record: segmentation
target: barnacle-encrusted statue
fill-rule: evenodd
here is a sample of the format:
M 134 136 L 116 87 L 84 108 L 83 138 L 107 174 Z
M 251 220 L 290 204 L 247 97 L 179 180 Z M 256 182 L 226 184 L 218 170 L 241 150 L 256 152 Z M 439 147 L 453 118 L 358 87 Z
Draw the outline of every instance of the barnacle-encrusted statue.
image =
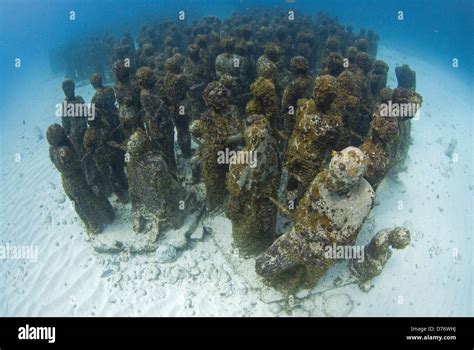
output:
M 118 104 L 119 104 L 119 119 L 121 128 L 121 132 L 124 138 L 124 142 L 126 143 L 131 135 L 139 128 L 143 128 L 143 124 L 140 101 L 140 89 L 134 80 L 130 79 L 130 67 L 127 66 L 123 60 L 114 63 L 114 64 L 112 69 L 115 77 L 115 92 Z
M 186 78 L 189 89 L 187 95 L 191 108 L 190 114 L 193 120 L 198 119 L 201 111 L 203 111 L 205 107 L 204 102 L 202 98 L 202 94 L 205 88 L 211 79 L 211 75 L 209 71 L 209 64 L 206 59 L 202 54 L 203 51 L 198 44 L 193 43 L 187 47 L 188 57 L 183 66 L 183 73 Z
M 63 127 L 76 153 L 80 160 L 83 171 L 87 182 L 92 188 L 94 193 L 101 194 L 106 196 L 110 195 L 112 191 L 104 176 L 99 172 L 95 164 L 93 157 L 85 152 L 83 142 L 87 127 L 87 119 L 89 118 L 93 119 L 97 115 L 75 115 L 76 111 L 75 105 L 78 104 L 83 106 L 79 109 L 83 111 L 87 107 L 82 97 L 75 95 L 75 84 L 71 79 L 67 79 L 62 82 L 62 87 L 66 97 L 65 100 L 67 107 L 65 108 L 69 108 L 70 104 L 74 105 L 74 109 L 73 115 L 69 115 L 68 109 L 63 111 L 62 120 Z
M 139 54 L 138 60 L 139 66 L 146 66 L 152 69 L 155 68 L 155 64 L 156 56 L 153 54 L 155 53 L 153 45 L 151 42 L 146 42 L 142 45 L 141 49 L 141 53 L 140 51 Z
M 127 164 L 127 173 L 129 181 L 129 193 L 132 205 L 132 224 L 134 231 L 139 232 L 147 231 L 162 232 L 167 229 L 178 229 L 183 223 L 187 215 L 196 209 L 196 199 L 194 193 L 187 191 L 176 179 L 174 174 L 158 150 L 152 148 L 146 134 L 142 129 L 138 129 L 130 138 L 128 142 L 128 151 L 130 158 Z
M 325 256 L 325 248 L 334 244 L 339 245 L 353 245 L 365 219 L 372 207 L 374 196 L 374 192 L 371 186 L 362 176 L 366 166 L 364 153 L 355 147 L 347 147 L 332 158 L 328 169 L 321 172 L 314 179 L 292 216 L 295 224 L 289 231 L 278 238 L 256 261 L 256 272 L 262 276 L 267 277 L 276 276 L 276 281 L 287 273 L 294 274 L 295 278 L 301 278 L 312 284 L 323 275 L 335 261 Z
M 352 272 L 358 277 L 360 285 L 364 284 L 381 273 L 384 267 L 392 254 L 391 248 L 398 249 L 404 249 L 410 242 L 410 233 L 405 227 L 397 227 L 393 229 L 384 229 L 378 232 L 364 248 L 364 255 L 363 259 L 357 260 L 352 260 L 351 267 Z
M 126 60 L 130 66 L 131 74 L 134 74 L 137 68 L 137 63 L 135 47 L 134 41 L 130 34 L 131 33 L 125 33 L 119 41 L 113 47 L 112 62 L 115 62 L 119 60 Z
M 61 174 L 62 182 L 65 193 L 70 198 L 77 213 L 89 232 L 94 233 L 98 233 L 102 231 L 106 224 L 110 223 L 114 218 L 114 212 L 112 207 L 104 195 L 94 193 L 92 189 L 88 184 L 82 171 L 80 161 L 69 140 L 67 139 L 65 131 L 59 124 L 52 124 L 47 131 L 47 139 L 50 146 L 49 151 L 50 158 L 52 162 Z
M 347 51 L 348 67 L 343 70 L 337 77 L 338 88 L 336 100 L 334 103 L 335 108 L 338 109 L 342 116 L 346 130 L 351 132 L 361 137 L 365 137 L 368 131 L 372 114 L 376 107 L 376 100 L 379 90 L 385 86 L 386 78 L 385 64 L 380 60 L 374 65 L 369 55 L 365 52 L 360 52 L 354 47 L 348 47 Z M 352 142 L 347 141 L 349 134 L 343 136 L 344 142 Z
M 274 130 L 279 129 L 280 123 L 278 111 L 277 97 L 274 84 L 271 80 L 260 77 L 251 85 L 251 89 L 253 96 L 253 98 L 249 100 L 246 106 L 246 115 L 254 115 L 256 114 L 265 116 Z
M 334 149 L 337 142 L 337 138 L 341 131 L 342 123 L 342 118 L 331 107 L 337 93 L 337 83 L 335 78 L 328 75 L 316 78 L 314 89 L 313 99 L 305 100 L 300 100 L 301 103 L 297 111 L 297 117 L 296 124 L 288 144 L 286 164 L 289 176 L 287 190 L 291 192 L 295 191 L 294 196 L 299 197 L 322 168 L 326 159 L 329 157 L 330 153 Z
M 273 84 L 274 84 L 277 95 L 281 97 L 283 90 L 290 80 L 290 74 L 285 65 L 282 65 L 281 58 L 281 54 L 280 47 L 273 43 L 268 43 L 264 48 L 264 54 L 257 59 L 256 66 L 257 76 L 272 80 Z
M 299 99 L 306 99 L 310 98 L 313 91 L 313 87 L 314 79 L 309 76 L 308 75 L 309 64 L 306 58 L 302 56 L 294 56 L 290 62 L 290 67 L 294 75 L 294 79 L 285 87 L 282 97 L 281 104 L 281 113 L 283 116 L 283 130 L 287 135 L 291 135 L 295 125 L 296 117 L 297 103 Z
M 412 142 L 411 133 L 411 120 L 419 115 L 423 100 L 421 95 L 411 89 L 397 88 L 393 90 L 392 100 L 393 104 L 400 107 L 399 110 L 399 117 L 394 117 L 399 120 L 399 133 L 400 137 L 398 138 L 397 142 L 391 145 L 394 150 L 396 147 L 396 152 L 392 152 L 395 156 L 391 157 L 391 161 L 390 166 L 395 170 L 403 170 L 405 167 L 405 161 L 408 155 L 408 148 Z
M 381 90 L 386 87 L 387 83 L 387 75 L 389 68 L 385 62 L 381 60 L 375 60 L 372 69 L 369 73 L 368 76 L 370 83 L 372 95 L 376 98 L 378 97 Z
M 404 64 L 404 65 L 395 68 L 395 70 L 399 88 L 409 89 L 415 91 L 416 87 L 416 72 L 410 69 L 409 65 Z
M 153 71 L 148 67 L 142 67 L 137 70 L 136 79 L 141 88 L 140 98 L 141 104 L 145 112 L 144 121 L 147 133 L 150 138 L 152 146 L 161 151 L 163 156 L 167 162 L 172 172 L 176 172 L 176 161 L 174 151 L 174 126 L 168 108 L 163 100 L 158 97 L 154 91 L 155 87 L 155 79 Z
M 386 107 L 380 107 L 373 115 L 368 135 L 364 142 L 359 146 L 367 156 L 367 161 L 368 165 L 364 176 L 375 189 L 380 183 L 389 170 L 397 171 L 403 169 L 403 165 L 408 153 L 408 147 L 411 142 L 411 126 L 410 122 L 416 115 L 421 107 L 422 101 L 422 97 L 411 89 L 397 88 L 393 90 L 385 88 L 380 91 L 380 102 Z M 392 110 L 389 106 L 396 106 L 397 110 Z
M 191 118 L 191 107 L 186 99 L 186 94 L 189 88 L 185 76 L 181 71 L 181 66 L 184 60 L 183 56 L 180 54 L 176 54 L 166 60 L 165 63 L 166 74 L 164 78 L 164 98 L 170 110 L 174 124 L 177 130 L 177 140 L 184 158 L 191 158 L 191 139 L 189 131 L 189 125 Z
M 215 68 L 218 79 L 225 75 L 227 75 L 231 77 L 238 78 L 241 76 L 242 65 L 244 62 L 244 58 L 234 53 L 235 47 L 235 39 L 228 37 L 224 37 L 221 41 L 221 45 L 225 52 L 217 56 L 215 63 Z
M 275 82 L 277 81 L 277 77 L 278 71 L 276 64 L 280 56 L 279 47 L 273 43 L 268 43 L 270 44 L 265 45 L 264 54 L 258 58 L 256 64 L 257 76 L 272 80 Z
M 235 39 L 228 37 L 224 37 L 221 41 L 221 45 L 225 52 L 219 55 L 218 55 L 215 61 L 215 70 L 220 82 L 230 91 L 230 95 L 229 99 L 230 103 L 234 104 L 239 107 L 240 112 L 244 112 L 242 107 L 247 99 L 247 87 L 250 82 L 251 75 L 250 73 L 251 69 L 249 60 L 235 53 Z
M 99 118 L 89 121 L 89 126 L 84 136 L 84 147 L 88 155 L 91 155 L 95 162 L 97 168 L 101 175 L 105 178 L 120 202 L 124 203 L 128 202 L 128 184 L 124 169 L 125 156 L 123 151 L 114 146 L 115 142 L 113 138 L 107 123 Z
M 232 222 L 232 228 L 234 244 L 242 255 L 255 255 L 268 248 L 275 238 L 275 229 L 277 214 L 277 208 L 268 197 L 276 197 L 280 183 L 281 168 L 276 140 L 269 122 L 263 115 L 250 115 L 247 121 L 249 125 L 245 131 L 245 148 L 237 154 L 236 165 L 231 165 L 227 178 L 227 186 L 230 196 L 226 209 L 226 215 Z
M 100 118 L 106 122 L 110 126 L 110 130 L 114 137 L 115 138 L 120 139 L 119 137 L 115 137 L 115 133 L 117 132 L 119 124 L 120 124 L 119 119 L 117 107 L 115 105 L 116 100 L 115 93 L 113 88 L 104 86 L 101 74 L 96 73 L 91 76 L 90 81 L 91 84 L 95 90 L 95 93 L 92 99 L 92 104 L 94 104 L 97 115 L 96 116 Z
M 219 152 L 225 152 L 226 148 L 231 151 L 243 138 L 243 129 L 237 108 L 233 105 L 229 105 L 228 101 L 229 95 L 229 90 L 219 82 L 211 82 L 204 91 L 203 98 L 207 107 L 207 111 L 202 116 L 200 120 L 194 121 L 191 125 L 190 130 L 193 135 L 200 143 L 199 152 L 206 191 L 208 211 L 212 211 L 219 208 L 224 202 L 227 193 L 225 184 L 226 174 L 228 170 L 228 164 L 222 164 L 218 162 Z
M 371 185 L 376 189 L 389 169 L 392 145 L 396 142 L 399 137 L 399 121 L 394 118 L 384 118 L 379 115 L 379 113 L 375 113 L 373 118 L 368 138 L 360 145 L 360 149 L 367 155 L 367 168 L 364 174 L 364 176 Z
M 82 156 L 84 154 L 83 141 L 84 134 L 87 128 L 87 116 L 81 115 L 69 115 L 68 111 L 70 110 L 75 112 L 76 108 L 75 107 L 76 103 L 84 106 L 85 102 L 81 96 L 75 96 L 75 84 L 73 80 L 69 79 L 65 79 L 62 83 L 62 87 L 65 97 L 66 109 L 61 112 L 63 112 L 61 117 L 62 121 L 62 125 L 66 134 L 69 138 L 78 156 Z M 69 107 L 72 104 L 74 108 Z

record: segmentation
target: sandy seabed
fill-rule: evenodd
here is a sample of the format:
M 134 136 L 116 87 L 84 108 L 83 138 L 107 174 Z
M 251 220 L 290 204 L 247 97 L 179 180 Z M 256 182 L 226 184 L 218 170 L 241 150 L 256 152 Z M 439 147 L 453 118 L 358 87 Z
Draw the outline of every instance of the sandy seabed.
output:
M 207 221 L 209 234 L 192 239 L 185 250 L 128 256 L 124 254 L 110 255 L 95 252 L 81 223 L 62 189 L 60 176 L 49 159 L 47 141 L 41 138 L 49 124 L 60 121 L 54 117 L 55 103 L 62 103 L 61 76 L 24 89 L 22 96 L 28 96 L 28 104 L 13 102 L 14 106 L 4 106 L 1 159 L 1 245 L 32 245 L 38 248 L 38 260 L 0 260 L 0 316 L 314 316 L 473 316 L 473 197 L 474 193 L 472 119 L 472 89 L 457 78 L 461 74 L 449 66 L 439 68 L 425 59 L 381 46 L 377 57 L 389 63 L 389 87 L 396 87 L 394 69 L 397 64 L 407 63 L 417 72 L 417 90 L 424 99 L 420 120 L 412 121 L 413 144 L 410 149 L 406 170 L 395 179 L 387 177 L 377 191 L 375 206 L 358 238 L 358 244 L 366 244 L 378 229 L 405 224 L 412 229 L 412 244 L 402 251 L 395 251 L 381 275 L 372 281 L 373 287 L 368 291 L 362 291 L 355 283 L 343 283 L 347 268 L 342 264 L 337 264 L 314 290 L 301 290 L 288 301 L 288 297 L 266 287 L 253 271 L 253 259 L 247 260 L 232 255 L 230 221 L 220 216 Z M 92 97 L 92 88 L 88 85 L 75 89 L 89 103 Z M 447 148 L 455 140 L 455 158 L 444 155 Z M 123 217 L 114 227 L 122 230 L 130 230 Z M 127 212 L 127 208 L 114 203 L 120 215 Z M 15 153 L 21 154 L 21 162 L 15 162 Z

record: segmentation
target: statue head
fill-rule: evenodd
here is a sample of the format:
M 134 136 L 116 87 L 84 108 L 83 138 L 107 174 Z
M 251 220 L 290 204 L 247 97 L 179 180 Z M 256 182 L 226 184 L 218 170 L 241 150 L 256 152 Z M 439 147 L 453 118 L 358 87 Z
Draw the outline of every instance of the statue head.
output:
M 347 192 L 357 184 L 361 178 L 366 168 L 366 159 L 364 154 L 360 149 L 350 146 L 336 153 L 330 161 L 326 186 L 329 191 L 334 192 Z
M 67 144 L 67 137 L 64 128 L 60 125 L 56 123 L 51 125 L 50 125 L 47 130 L 46 135 L 48 142 L 51 146 L 56 147 L 61 146 Z
M 90 82 L 94 89 L 101 88 L 103 87 L 103 82 L 101 74 L 97 73 L 93 73 L 90 78 Z
M 65 79 L 62 83 L 62 89 L 67 99 L 73 99 L 75 96 L 75 84 L 73 80 L 71 79 Z

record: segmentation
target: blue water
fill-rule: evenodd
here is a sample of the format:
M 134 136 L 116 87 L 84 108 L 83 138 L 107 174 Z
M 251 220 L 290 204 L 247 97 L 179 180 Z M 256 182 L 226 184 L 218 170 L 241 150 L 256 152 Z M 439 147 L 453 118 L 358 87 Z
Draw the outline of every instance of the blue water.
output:
M 178 10 L 186 10 L 187 21 L 207 15 L 222 17 L 229 15 L 236 8 L 277 6 L 305 14 L 314 14 L 322 10 L 338 18 L 341 23 L 351 25 L 356 29 L 362 27 L 374 29 L 380 36 L 382 45 L 403 46 L 424 55 L 426 59 L 441 65 L 450 66 L 453 57 L 458 58 L 460 66 L 459 74 L 461 79 L 468 79 L 474 75 L 474 41 L 473 36 L 474 0 L 328 0 L 324 1 L 300 0 L 291 3 L 283 1 L 265 0 L 254 1 L 244 0 L 237 1 L 225 0 L 177 0 L 171 1 L 151 0 L 0 0 L 0 72 L 1 76 L 0 93 L 2 100 L 6 98 L 35 74 L 48 72 L 49 68 L 47 60 L 49 49 L 56 47 L 62 43 L 94 33 L 110 33 L 116 37 L 127 31 L 136 34 L 143 23 L 162 18 L 176 18 Z M 22 69 L 16 69 L 14 65 L 15 58 L 22 58 Z M 70 21 L 68 13 L 73 9 L 76 13 L 76 21 Z M 397 20 L 398 11 L 404 11 L 404 21 Z
M 448 75 L 462 82 L 461 86 L 468 86 L 472 97 L 472 79 L 474 75 L 474 0 L 278 0 L 119 0 L 0 0 L 0 149 L 7 143 L 13 143 L 13 135 L 4 123 L 14 121 L 20 124 L 22 119 L 28 121 L 29 116 L 22 112 L 13 113 L 16 104 L 37 103 L 32 89 L 42 90 L 42 82 L 53 77 L 48 56 L 50 50 L 91 35 L 109 33 L 116 38 L 129 31 L 136 40 L 142 24 L 177 18 L 178 11 L 185 10 L 188 23 L 206 16 L 228 17 L 234 10 L 252 7 L 269 8 L 276 6 L 289 10 L 294 10 L 296 14 L 315 15 L 321 10 L 337 18 L 341 24 L 352 25 L 355 32 L 362 28 L 372 29 L 380 36 L 379 47 L 398 48 L 408 54 L 404 63 L 412 64 L 410 55 L 432 64 Z M 472 165 L 466 166 L 463 159 L 474 160 L 471 146 L 469 154 L 466 138 L 472 143 L 472 101 L 466 101 L 467 94 L 458 94 L 459 99 L 444 101 L 441 93 L 431 97 L 420 90 L 426 105 L 431 104 L 431 114 L 413 127 L 418 137 L 417 151 L 427 149 L 424 158 L 413 155 L 414 171 L 405 178 L 420 177 L 419 192 L 411 197 L 407 194 L 407 205 L 416 208 L 405 215 L 409 217 L 423 216 L 427 223 L 415 228 L 441 239 L 452 235 L 454 242 L 444 245 L 449 250 L 456 243 L 465 259 L 455 267 L 451 260 L 428 261 L 429 267 L 420 267 L 420 274 L 433 273 L 434 286 L 444 286 L 436 291 L 433 285 L 424 284 L 417 300 L 421 300 L 409 314 L 432 314 L 423 305 L 432 306 L 434 315 L 447 315 L 451 302 L 439 297 L 446 290 L 444 268 L 450 268 L 454 277 L 463 276 L 459 289 L 465 292 L 473 275 L 464 274 L 469 268 L 470 256 L 469 245 L 473 242 L 464 239 L 472 234 L 472 195 L 466 182 L 455 183 L 450 178 L 440 186 L 429 178 L 439 165 L 450 161 L 442 154 L 451 137 L 458 137 L 462 168 L 453 166 L 457 179 L 472 178 Z M 430 202 L 434 201 L 428 187 L 429 182 L 442 195 L 443 205 L 449 210 L 453 203 L 468 214 L 457 221 L 438 212 L 438 208 L 430 212 L 424 209 L 424 203 L 410 202 L 410 198 Z M 418 81 L 426 86 L 427 80 L 438 86 L 444 84 L 440 75 L 427 76 L 417 71 Z M 50 101 L 41 101 L 43 110 L 36 112 L 47 114 L 50 110 L 43 106 L 54 105 L 62 95 L 59 84 Z M 377 213 L 381 227 L 392 224 L 390 211 L 384 212 L 380 209 Z M 460 306 L 453 311 L 455 315 L 473 314 L 470 305 L 460 312 Z M 424 264 L 428 248 L 416 252 Z M 397 309 L 389 312 L 398 315 L 409 312 L 394 305 Z M 452 58 L 458 58 L 459 68 L 452 70 Z M 76 11 L 76 21 L 69 21 L 69 11 Z M 15 68 L 15 58 L 21 58 L 21 68 Z M 449 186 L 459 185 L 451 196 L 444 193 L 453 190 Z M 403 11 L 404 21 L 397 20 L 398 11 Z M 470 174 L 459 178 L 459 169 Z M 444 149 L 438 154 L 432 152 L 436 147 Z M 390 198 L 396 204 L 400 197 L 398 192 L 395 198 Z M 46 147 L 46 142 L 41 143 L 32 147 Z M 27 123 L 24 129 L 32 130 L 33 126 Z M 437 114 L 448 103 L 454 104 Z M 26 222 L 28 228 L 39 224 Z M 453 121 L 449 118 L 455 114 L 459 118 Z M 15 199 L 14 203 L 31 203 Z M 404 221 L 395 218 L 397 226 Z M 451 224 L 439 227 L 445 220 Z M 52 113 L 49 121 L 57 121 Z M 422 128 L 430 125 L 428 133 Z M 432 304 L 428 299 L 433 292 Z M 389 67 L 393 76 L 394 66 Z M 45 150 L 40 156 L 48 156 Z M 436 142 L 439 137 L 442 147 Z M 29 108 L 17 108 L 22 111 Z

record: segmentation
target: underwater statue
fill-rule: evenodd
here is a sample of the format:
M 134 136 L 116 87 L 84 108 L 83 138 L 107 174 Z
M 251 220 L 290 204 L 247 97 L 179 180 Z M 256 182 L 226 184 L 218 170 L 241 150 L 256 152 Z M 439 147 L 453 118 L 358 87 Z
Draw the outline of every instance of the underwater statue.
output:
M 243 113 L 243 108 L 247 99 L 248 87 L 250 81 L 251 69 L 249 60 L 235 53 L 235 49 L 236 43 L 234 38 L 224 37 L 221 41 L 221 45 L 225 52 L 217 56 L 215 63 L 215 70 L 220 82 L 230 91 L 230 103 L 235 104 L 239 109 L 239 113 Z
M 152 146 L 161 151 L 163 156 L 167 162 L 172 172 L 176 173 L 177 166 L 174 151 L 174 126 L 168 108 L 163 100 L 158 97 L 154 91 L 156 82 L 153 71 L 148 67 L 142 67 L 137 70 L 136 79 L 141 88 L 140 97 L 141 104 L 144 110 L 144 122 L 147 134 L 150 138 Z
M 411 240 L 409 231 L 403 227 L 397 227 L 393 229 L 384 229 L 378 232 L 364 248 L 364 258 L 359 261 L 355 260 L 351 260 L 351 270 L 359 280 L 359 284 L 365 283 L 379 275 L 390 258 L 392 254 L 391 248 L 398 249 L 402 249 L 409 245 Z
M 253 98 L 249 100 L 246 106 L 246 115 L 263 115 L 267 119 L 274 130 L 279 130 L 281 123 L 281 119 L 279 118 L 277 98 L 274 84 L 272 80 L 259 77 L 251 86 Z
M 209 64 L 201 53 L 203 51 L 198 44 L 193 43 L 187 47 L 188 57 L 183 66 L 183 73 L 186 78 L 189 88 L 187 95 L 191 109 L 190 113 L 192 120 L 198 119 L 200 114 L 205 108 L 204 102 L 202 98 L 202 94 L 206 86 L 211 80 L 211 75 L 209 71 Z
M 129 33 L 125 33 L 119 41 L 113 45 L 111 62 L 115 62 L 121 60 L 128 62 L 130 69 L 131 74 L 134 74 L 137 68 L 137 60 L 136 55 L 135 44 L 133 39 Z
M 334 109 L 338 111 L 342 118 L 342 129 L 337 142 L 336 149 L 342 149 L 351 145 L 358 145 L 364 140 L 362 136 L 353 131 L 351 125 L 353 119 L 358 119 L 359 117 L 361 105 L 360 94 L 358 80 L 356 74 L 350 70 L 345 70 L 336 78 L 337 94 L 333 103 Z
M 63 110 L 61 120 L 62 118 L 62 125 L 66 134 L 71 142 L 77 155 L 80 156 L 84 155 L 83 139 L 87 126 L 87 120 L 88 116 L 82 115 L 69 115 L 68 108 Z M 68 106 L 77 104 L 85 106 L 85 102 L 81 96 L 75 96 L 75 85 L 74 81 L 70 79 L 67 79 L 62 82 L 62 88 L 65 95 L 64 103 Z
M 312 66 L 314 65 L 318 51 L 316 46 L 316 42 L 317 42 L 315 33 L 311 30 L 304 30 L 306 31 L 301 31 L 297 33 L 296 37 L 297 47 L 297 55 L 302 56 L 308 59 Z M 287 49 L 286 51 L 288 56 L 291 54 L 293 43 L 291 39 L 287 44 Z
M 387 83 L 387 75 L 389 68 L 385 62 L 381 60 L 375 60 L 372 69 L 369 73 L 368 76 L 370 83 L 372 94 L 374 98 L 378 98 L 381 90 L 386 87 Z
M 70 142 L 67 137 L 64 129 L 58 124 L 52 124 L 48 129 L 46 134 L 48 142 L 50 146 L 49 151 L 50 158 L 52 162 L 61 174 L 63 187 L 66 194 L 72 202 L 77 213 L 89 232 L 94 233 L 98 233 L 102 231 L 107 224 L 111 223 L 114 218 L 114 212 L 112 207 L 105 196 L 95 193 L 88 184 L 82 171 L 80 161 Z
M 256 66 L 257 76 L 272 80 L 274 83 L 277 81 L 278 73 L 278 69 L 276 63 L 280 57 L 279 47 L 273 43 L 270 43 L 264 46 L 264 53 L 258 58 L 256 62 Z
M 145 67 L 145 66 L 150 68 L 153 69 L 155 68 L 155 62 L 156 60 L 155 51 L 152 43 L 149 42 L 145 42 L 141 48 L 141 52 L 139 52 L 138 61 L 140 67 Z
M 416 72 L 410 69 L 410 67 L 406 64 L 403 65 L 395 68 L 395 71 L 398 83 L 398 88 L 410 89 L 411 90 L 415 91 L 416 89 Z
M 290 78 L 290 74 L 284 66 L 281 61 L 281 54 L 280 47 L 273 43 L 269 43 L 264 47 L 264 51 L 263 55 L 258 58 L 256 62 L 256 66 L 257 76 L 272 80 L 274 85 L 277 96 L 281 97 L 284 89 L 291 79 Z
M 399 137 L 399 122 L 394 118 L 382 118 L 379 114 L 375 114 L 371 123 L 369 134 L 365 141 L 360 145 L 360 149 L 366 154 L 367 160 L 367 167 L 364 176 L 369 183 L 376 189 L 385 176 L 389 169 L 392 150 Z
M 343 57 L 339 53 L 332 52 L 329 56 L 327 62 L 327 66 L 325 70 L 323 71 L 323 75 L 327 74 L 332 76 L 337 77 L 344 71 Z
M 191 112 L 191 107 L 186 99 L 186 94 L 189 88 L 188 87 L 185 75 L 182 72 L 181 68 L 184 58 L 181 54 L 176 54 L 166 60 L 165 63 L 166 74 L 164 78 L 164 96 L 172 116 L 173 121 L 177 131 L 177 141 L 184 158 L 191 158 L 191 139 L 189 131 L 190 116 Z
M 221 41 L 221 45 L 225 52 L 219 55 L 218 55 L 215 61 L 215 68 L 218 79 L 225 75 L 236 78 L 240 77 L 241 73 L 241 65 L 244 61 L 244 58 L 234 53 L 236 43 L 234 38 L 224 37 Z
M 280 183 L 281 167 L 277 146 L 277 142 L 269 122 L 263 115 L 250 115 L 247 120 L 248 126 L 244 133 L 245 147 L 236 153 L 235 164 L 231 164 L 227 178 L 227 188 L 230 194 L 226 209 L 226 215 L 232 222 L 232 232 L 235 246 L 241 255 L 255 255 L 262 252 L 271 245 L 275 238 L 275 230 L 277 214 L 277 208 L 268 197 L 276 197 Z
M 353 74 L 357 88 L 357 97 L 359 100 L 358 112 L 348 119 L 346 125 L 348 127 L 355 133 L 363 137 L 368 133 L 372 116 L 377 107 L 376 100 L 376 96 L 373 95 L 372 91 L 374 88 L 373 84 L 374 80 L 374 73 L 376 69 L 384 69 L 382 64 L 374 67 L 374 63 L 370 56 L 365 52 L 358 51 L 355 56 L 355 65 L 350 65 L 349 69 Z M 376 74 L 378 75 L 383 77 L 383 72 L 380 74 Z M 374 90 L 376 91 L 382 86 L 379 86 Z
M 296 115 L 297 103 L 299 99 L 307 99 L 311 97 L 313 90 L 314 79 L 308 75 L 309 64 L 307 59 L 302 56 L 294 56 L 290 62 L 290 67 L 294 75 L 294 79 L 285 87 L 281 101 L 281 113 L 283 116 L 283 130 L 288 136 L 292 134 L 296 120 Z
M 328 169 L 321 172 L 315 177 L 292 216 L 295 224 L 289 231 L 278 238 L 256 261 L 256 270 L 259 275 L 269 278 L 275 277 L 277 281 L 280 277 L 294 279 L 299 279 L 312 285 L 328 270 L 335 260 L 326 258 L 325 252 L 327 246 L 342 246 L 353 245 L 364 222 L 372 207 L 375 194 L 371 186 L 362 176 L 365 169 L 365 157 L 362 151 L 354 147 L 348 147 L 333 156 Z
M 142 117 L 140 99 L 140 89 L 134 80 L 130 79 L 130 68 L 126 66 L 124 61 L 118 61 L 114 63 L 112 70 L 115 78 L 115 92 L 118 104 L 119 104 L 119 120 L 121 128 L 121 132 L 124 138 L 124 143 L 126 143 L 131 135 L 139 128 L 143 128 L 143 124 Z
M 396 171 L 400 171 L 406 169 L 405 161 L 408 157 L 408 153 L 409 147 L 413 142 L 411 134 L 411 120 L 420 117 L 421 110 L 423 99 L 421 95 L 412 89 L 398 88 L 393 89 L 392 101 L 392 105 L 400 106 L 398 114 L 395 109 L 392 109 L 392 115 L 398 115 L 399 125 L 399 137 L 395 145 L 391 145 L 397 150 L 392 153 L 396 155 L 392 157 L 390 166 Z M 379 112 L 383 112 L 381 108 Z M 414 83 L 416 86 L 416 80 Z
M 127 164 L 127 173 L 129 181 L 129 193 L 132 206 L 132 222 L 133 230 L 137 232 L 152 231 L 159 233 L 167 229 L 178 229 L 184 222 L 187 215 L 196 209 L 196 201 L 194 193 L 189 192 L 176 180 L 175 175 L 170 169 L 167 163 L 158 150 L 152 148 L 144 130 L 138 129 L 128 140 L 128 152 L 131 158 Z
M 105 177 L 100 174 L 91 155 L 86 153 L 84 147 L 84 138 L 87 128 L 87 122 L 88 118 L 95 118 L 95 115 L 88 116 L 72 115 L 64 115 L 63 111 L 62 124 L 64 129 L 79 159 L 88 184 L 92 187 L 94 193 L 109 196 L 112 191 L 105 178 Z M 62 87 L 66 97 L 64 102 L 68 104 L 80 104 L 85 107 L 85 103 L 81 96 L 75 96 L 75 85 L 73 81 L 69 79 L 63 81 Z
M 286 165 L 289 177 L 287 189 L 289 195 L 295 199 L 301 196 L 317 174 L 321 171 L 331 153 L 335 149 L 342 126 L 342 119 L 338 112 L 331 108 L 337 94 L 337 83 L 336 78 L 327 75 L 316 78 L 312 99 L 306 100 L 300 100 L 300 105 L 298 106 L 296 123 L 292 134 L 288 142 L 286 158 Z
M 387 173 L 390 171 L 394 172 L 403 170 L 404 164 L 408 154 L 408 148 L 411 143 L 411 126 L 410 122 L 416 115 L 421 107 L 422 101 L 422 97 L 411 89 L 396 88 L 395 90 L 384 88 L 380 93 L 381 108 L 374 113 L 371 122 L 369 132 L 363 143 L 359 147 L 363 150 L 367 157 L 367 168 L 364 176 L 371 185 L 376 189 Z M 390 108 L 390 106 L 396 106 L 396 108 Z M 404 108 L 397 108 L 400 106 Z
M 204 68 L 203 72 L 208 72 L 210 80 L 216 79 L 214 66 L 217 55 L 213 58 L 211 57 L 211 53 L 208 46 L 209 42 L 209 36 L 205 34 L 197 34 L 194 38 L 194 43 L 200 48 L 199 55 L 200 61 L 207 64 L 207 68 Z
M 98 118 L 89 121 L 89 126 L 84 136 L 84 146 L 87 153 L 94 159 L 96 167 L 103 177 L 107 179 L 107 182 L 117 197 L 120 202 L 124 203 L 128 202 L 128 182 L 124 170 L 125 156 L 123 150 L 115 146 L 115 142 L 110 131 L 109 126 L 106 122 Z
M 200 144 L 198 152 L 201 160 L 202 172 L 206 189 L 207 206 L 209 211 L 214 211 L 218 209 L 223 205 L 227 195 L 226 185 L 225 184 L 228 167 L 227 163 L 218 161 L 220 152 L 225 152 L 233 149 L 243 140 L 243 126 L 236 106 L 230 105 L 228 101 L 230 93 L 228 89 L 219 82 L 214 81 L 208 84 L 203 93 L 203 98 L 207 108 L 206 112 L 202 115 L 200 120 L 196 120 L 191 124 L 190 131 Z
M 95 94 L 92 98 L 91 103 L 94 104 L 96 112 L 96 117 L 102 119 L 109 125 L 111 133 L 113 134 L 115 138 L 119 139 L 119 137 L 115 136 L 119 130 L 118 131 L 118 127 L 120 123 L 117 108 L 115 104 L 116 100 L 114 89 L 111 87 L 107 87 L 103 85 L 102 76 L 96 73 L 91 76 L 90 81 L 91 84 L 95 90 Z

